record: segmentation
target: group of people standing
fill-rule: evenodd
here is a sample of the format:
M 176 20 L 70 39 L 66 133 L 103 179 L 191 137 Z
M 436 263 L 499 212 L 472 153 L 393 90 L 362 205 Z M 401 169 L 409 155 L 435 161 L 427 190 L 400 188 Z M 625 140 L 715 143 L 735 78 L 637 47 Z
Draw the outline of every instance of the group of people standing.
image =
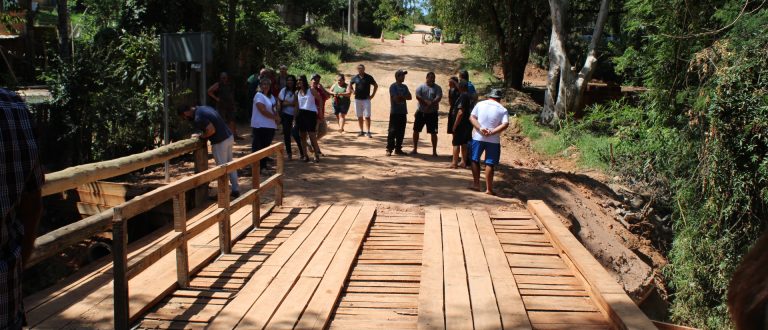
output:
M 332 98 L 333 112 L 337 119 L 340 132 L 345 133 L 346 117 L 353 103 L 357 115 L 360 137 L 371 137 L 371 100 L 376 96 L 379 86 L 375 79 L 365 72 L 365 66 L 361 64 L 356 67 L 358 72 L 347 84 L 344 74 L 338 74 L 332 86 L 327 90 L 320 82 L 321 76 L 315 73 L 308 80 L 305 75 L 295 76 L 287 73 L 287 66 L 281 65 L 277 73 L 269 69 L 264 69 L 248 78 L 251 104 L 252 152 L 268 147 L 272 143 L 278 127 L 282 125 L 282 133 L 288 159 L 293 160 L 293 143 L 298 148 L 300 160 L 319 162 L 322 154 L 318 141 L 326 131 L 324 113 L 326 101 Z M 450 168 L 471 168 L 473 175 L 472 189 L 480 191 L 480 158 L 484 154 L 486 193 L 495 194 L 492 187 L 494 168 L 500 158 L 500 133 L 508 127 L 508 112 L 499 102 L 503 91 L 494 89 L 487 96 L 487 100 L 478 102 L 478 94 L 466 71 L 462 69 L 457 76 L 449 79 L 448 101 L 449 105 L 447 133 L 452 135 L 453 152 Z M 203 106 L 181 108 L 179 114 L 194 122 L 198 129 L 203 132 L 200 136 L 210 140 L 216 164 L 221 164 L 232 160 L 232 147 L 234 140 L 241 139 L 234 123 L 234 93 L 229 84 L 227 73 L 222 73 L 219 80 L 207 92 L 217 103 L 217 109 Z M 424 128 L 431 137 L 432 155 L 437 157 L 439 106 L 443 98 L 443 90 L 436 82 L 435 72 L 428 72 L 424 83 L 416 88 L 417 109 L 414 116 L 412 154 L 418 154 L 419 137 Z M 407 124 L 407 103 L 413 96 L 404 81 L 408 71 L 401 68 L 395 72 L 395 82 L 389 86 L 390 107 L 389 124 L 387 132 L 386 155 L 406 155 L 402 148 Z M 236 173 L 231 173 L 233 195 L 238 195 Z M 260 165 L 262 170 L 268 169 L 270 159 L 264 158 Z
M 348 84 L 343 74 L 338 74 L 333 85 L 327 90 L 321 83 L 321 76 L 314 73 L 308 81 L 306 75 L 301 75 L 297 78 L 293 75 L 287 74 L 286 66 L 280 66 L 280 73 L 276 76 L 268 69 L 263 69 L 253 81 L 258 81 L 258 89 L 253 97 L 253 108 L 251 114 L 251 126 L 253 130 L 253 151 L 269 146 L 274 136 L 277 126 L 281 125 L 288 160 L 293 160 L 292 141 L 296 144 L 301 160 L 310 162 L 310 152 L 313 152 L 312 161 L 319 162 L 322 154 L 318 141 L 325 132 L 325 124 L 324 111 L 327 100 L 331 99 L 335 115 L 339 123 L 340 131 L 344 132 L 346 117 L 352 103 L 351 98 L 353 97 L 360 130 L 358 135 L 371 137 L 371 99 L 375 96 L 378 86 L 374 78 L 365 73 L 365 67 L 361 64 L 358 68 L 359 75 L 354 76 Z
M 494 196 L 493 183 L 494 169 L 500 158 L 500 134 L 510 125 L 507 109 L 499 102 L 503 96 L 503 90 L 493 88 L 485 100 L 478 102 L 478 95 L 474 86 L 469 80 L 468 71 L 461 70 L 458 77 L 450 77 L 448 95 L 450 108 L 448 114 L 447 133 L 452 135 L 453 154 L 450 168 L 463 168 L 472 167 L 473 181 L 469 188 L 477 191 L 481 191 L 480 180 L 480 158 L 484 154 L 486 193 Z M 424 128 L 431 137 L 433 157 L 437 155 L 439 105 L 443 96 L 442 88 L 435 83 L 435 72 L 427 72 L 425 83 L 416 88 L 415 94 L 418 104 L 414 117 L 413 134 L 413 148 L 410 154 L 418 154 L 419 135 Z M 386 151 L 387 157 L 393 154 L 406 155 L 402 148 L 407 120 L 407 101 L 413 98 L 407 86 L 403 83 L 408 72 L 402 68 L 395 72 L 395 81 L 389 88 L 391 104 Z

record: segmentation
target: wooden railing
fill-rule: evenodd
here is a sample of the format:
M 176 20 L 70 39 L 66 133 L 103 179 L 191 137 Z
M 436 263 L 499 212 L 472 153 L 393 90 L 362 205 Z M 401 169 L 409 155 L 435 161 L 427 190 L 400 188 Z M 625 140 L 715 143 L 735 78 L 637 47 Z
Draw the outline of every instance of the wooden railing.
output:
M 107 161 L 76 166 L 45 175 L 45 183 L 42 189 L 42 196 L 57 194 L 82 185 L 132 172 L 133 171 L 161 163 L 188 153 L 193 152 L 195 161 L 195 173 L 207 170 L 208 165 L 207 150 L 205 142 L 198 139 L 188 139 L 145 152 Z M 50 232 L 37 238 L 30 259 L 25 261 L 25 267 L 28 268 L 51 256 L 55 255 L 64 249 L 92 236 L 109 229 L 114 214 L 111 209 L 78 221 Z M 196 192 L 196 200 L 200 202 L 205 198 L 205 190 Z
M 130 323 L 129 302 L 129 280 L 139 274 L 171 251 L 176 251 L 177 284 L 181 288 L 188 287 L 190 274 L 186 242 L 215 224 L 219 224 L 219 246 L 222 254 L 231 253 L 231 237 L 230 214 L 248 204 L 252 205 L 252 227 L 259 227 L 261 198 L 268 189 L 275 188 L 275 206 L 282 205 L 283 191 L 284 155 L 284 143 L 276 143 L 266 148 L 226 164 L 215 167 L 144 194 L 113 208 L 112 228 L 113 232 L 114 315 L 116 329 L 128 329 Z M 158 245 L 133 257 L 128 261 L 127 221 L 169 200 L 173 200 L 174 232 Z M 217 209 L 198 221 L 194 227 L 187 229 L 187 223 L 185 193 L 189 190 L 216 180 L 218 187 Z M 230 202 L 229 173 L 251 165 L 253 187 L 234 200 Z M 259 160 L 274 154 L 277 164 L 277 172 L 260 184 Z

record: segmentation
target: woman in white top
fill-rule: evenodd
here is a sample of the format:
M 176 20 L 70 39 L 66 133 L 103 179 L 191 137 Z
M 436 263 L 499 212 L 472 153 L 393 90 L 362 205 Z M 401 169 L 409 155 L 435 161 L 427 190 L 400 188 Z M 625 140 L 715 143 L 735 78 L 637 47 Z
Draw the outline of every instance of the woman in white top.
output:
M 267 78 L 260 79 L 259 92 L 254 96 L 251 121 L 252 133 L 252 152 L 268 147 L 273 140 L 276 128 L 280 120 L 276 107 L 277 106 L 275 98 L 270 94 L 271 80 Z M 265 158 L 260 161 L 260 167 L 262 170 L 267 168 L 267 159 Z
M 314 162 L 319 162 L 320 154 L 320 149 L 317 140 L 316 130 L 317 124 L 317 114 L 318 110 L 314 99 L 321 97 L 315 89 L 311 89 L 305 75 L 301 75 L 298 80 L 298 91 L 297 93 L 299 106 L 299 110 L 296 119 L 296 125 L 300 133 L 301 141 L 306 141 L 308 136 L 314 149 Z M 304 152 L 303 160 L 308 163 L 309 159 L 306 149 L 306 142 L 300 145 Z
M 280 113 L 284 142 L 287 154 L 289 160 L 292 160 L 291 135 L 292 137 L 294 120 L 298 106 L 298 99 L 296 96 L 296 77 L 293 75 L 288 75 L 285 81 L 285 87 L 278 93 L 278 102 Z M 305 155 L 301 147 L 301 143 L 297 137 L 296 144 L 303 159 Z

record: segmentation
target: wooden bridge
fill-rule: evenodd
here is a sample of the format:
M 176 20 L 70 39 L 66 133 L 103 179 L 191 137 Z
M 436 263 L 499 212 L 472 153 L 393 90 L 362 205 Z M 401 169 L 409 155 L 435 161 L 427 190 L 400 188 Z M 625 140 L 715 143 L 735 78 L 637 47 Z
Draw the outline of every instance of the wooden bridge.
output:
M 545 203 L 529 200 L 527 210 L 489 214 L 485 209 L 447 208 L 426 208 L 423 213 L 405 213 L 378 209 L 376 204 L 348 205 L 338 204 L 299 208 L 282 205 L 283 189 L 282 144 L 277 144 L 222 166 L 204 170 L 113 208 L 109 220 L 113 233 L 113 259 L 91 265 L 63 283 L 25 299 L 30 328 L 68 328 L 261 329 L 656 329 L 655 325 L 638 308 L 620 286 L 562 224 Z M 126 221 L 170 199 L 174 207 L 173 229 L 128 243 Z M 236 199 L 230 201 L 226 173 L 251 166 L 255 186 Z M 214 181 L 218 183 L 218 201 L 187 211 L 185 193 Z M 273 153 L 278 161 L 277 173 L 263 181 L 259 176 L 257 161 Z M 50 254 L 61 232 L 44 240 L 42 255 Z M 274 203 L 262 204 L 262 200 L 271 189 L 275 191 Z

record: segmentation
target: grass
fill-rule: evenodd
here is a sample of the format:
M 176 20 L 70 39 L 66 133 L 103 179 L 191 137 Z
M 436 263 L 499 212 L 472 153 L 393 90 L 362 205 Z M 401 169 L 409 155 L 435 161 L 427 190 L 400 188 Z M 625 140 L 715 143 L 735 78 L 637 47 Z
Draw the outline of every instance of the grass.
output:
M 317 29 L 318 41 L 324 48 L 337 51 L 351 55 L 356 53 L 370 45 L 366 39 L 356 35 L 348 36 L 345 32 L 336 31 L 327 27 L 320 27 Z
M 567 129 L 556 132 L 550 128 L 542 126 L 536 123 L 535 115 L 526 115 L 517 116 L 521 128 L 521 132 L 531 140 L 531 145 L 535 151 L 549 157 L 576 157 L 577 164 L 580 168 L 587 169 L 591 169 L 606 170 L 610 169 L 610 151 L 611 145 L 618 142 L 617 138 L 608 136 L 602 136 L 575 129 Z
M 332 29 L 327 27 L 319 27 L 317 30 L 317 39 L 320 46 L 316 48 L 306 45 L 301 46 L 299 53 L 295 60 L 290 67 L 290 73 L 297 75 L 305 74 L 309 77 L 312 73 L 317 73 L 321 75 L 321 81 L 325 87 L 329 87 L 333 84 L 339 66 L 343 61 L 348 59 L 359 52 L 370 44 L 364 38 L 357 36 L 348 36 Z

